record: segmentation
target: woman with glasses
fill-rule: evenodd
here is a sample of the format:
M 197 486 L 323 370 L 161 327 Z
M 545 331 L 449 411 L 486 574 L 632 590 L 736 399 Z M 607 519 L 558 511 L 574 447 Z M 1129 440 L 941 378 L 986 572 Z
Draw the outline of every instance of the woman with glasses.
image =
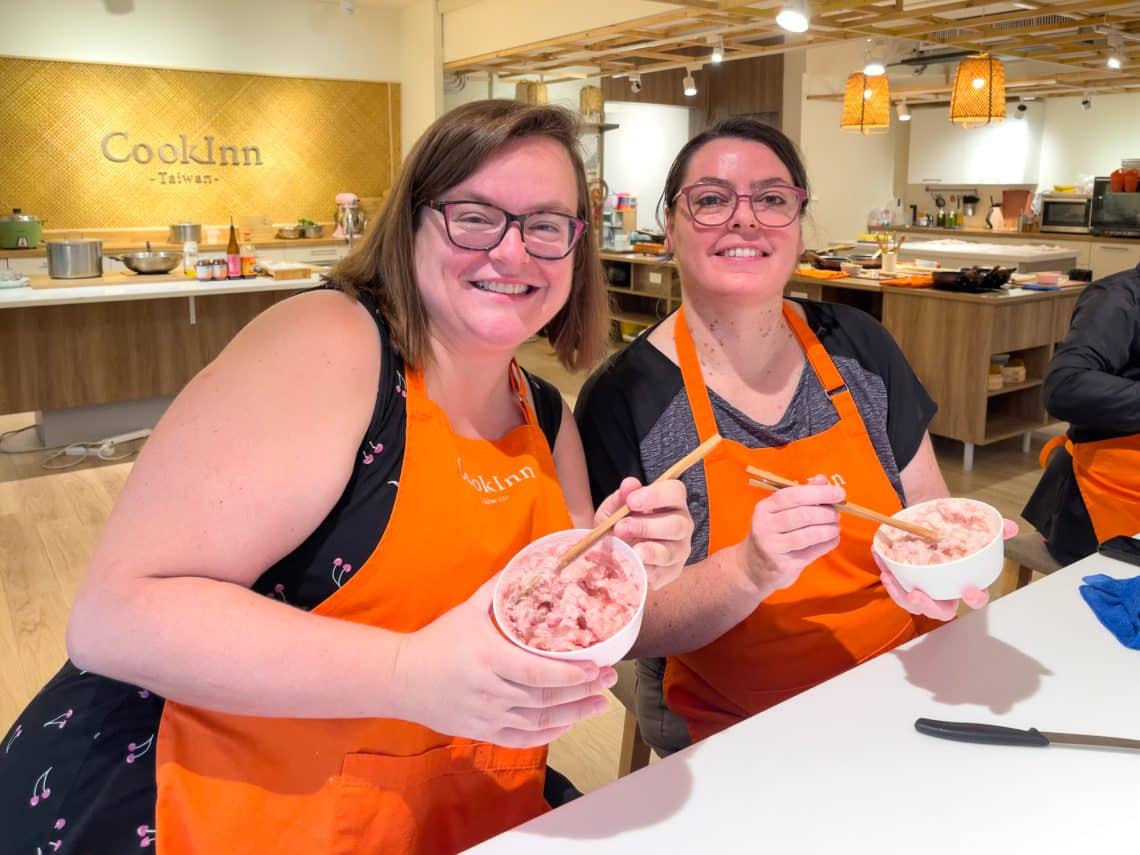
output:
M 782 294 L 803 249 L 801 223 L 809 198 L 806 171 L 792 143 L 779 130 L 750 119 L 733 117 L 698 135 L 682 148 L 668 174 L 663 195 L 667 247 L 679 269 L 683 306 L 596 371 L 581 392 L 576 410 L 595 496 L 605 495 L 628 472 L 650 480 L 677 455 L 719 431 L 725 440 L 700 464 L 683 475 L 696 528 L 690 565 L 678 581 L 650 595 L 638 644 L 638 711 L 644 737 L 662 754 L 703 738 L 914 637 L 954 614 L 958 602 L 935 602 L 917 590 L 908 595 L 876 565 L 869 546 L 877 524 L 835 511 L 834 503 L 847 499 L 889 514 L 908 504 L 948 494 L 925 430 L 936 408 L 888 334 L 873 318 L 847 306 L 785 300 Z M 746 467 L 750 465 L 801 483 L 774 493 L 750 485 Z M 972 606 L 985 603 L 985 592 L 968 593 Z
M 133 468 L 76 600 L 67 638 L 72 659 L 15 723 L 0 752 L 0 821 L 8 851 L 131 853 L 153 845 L 167 853 L 455 852 L 545 811 L 546 745 L 577 722 L 608 708 L 602 692 L 617 680 L 613 668 L 536 657 L 507 642 L 488 617 L 494 578 L 516 551 L 543 534 L 596 522 L 578 433 L 556 389 L 517 367 L 514 348 L 544 327 L 563 365 L 582 370 L 600 357 L 607 320 L 595 240 L 585 222 L 588 194 L 573 115 L 560 109 L 488 100 L 465 105 L 435 122 L 411 151 L 378 221 L 357 249 L 332 272 L 330 286 L 285 300 L 255 320 L 173 402 Z M 614 529 L 640 552 L 655 585 L 678 575 L 687 557 L 692 526 L 680 481 L 646 486 L 624 478 L 597 511 L 604 518 L 626 501 L 634 511 Z

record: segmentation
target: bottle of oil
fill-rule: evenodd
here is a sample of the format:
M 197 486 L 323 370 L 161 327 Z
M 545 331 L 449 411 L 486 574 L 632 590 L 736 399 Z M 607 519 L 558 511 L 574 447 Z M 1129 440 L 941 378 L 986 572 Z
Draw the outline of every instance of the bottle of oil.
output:
M 242 277 L 242 272 L 241 257 L 235 227 L 231 216 L 226 254 L 227 272 L 229 278 L 237 279 Z
M 243 243 L 240 248 L 240 256 L 241 278 L 256 278 L 255 268 L 256 264 L 256 248 L 252 242 L 250 231 L 243 231 Z

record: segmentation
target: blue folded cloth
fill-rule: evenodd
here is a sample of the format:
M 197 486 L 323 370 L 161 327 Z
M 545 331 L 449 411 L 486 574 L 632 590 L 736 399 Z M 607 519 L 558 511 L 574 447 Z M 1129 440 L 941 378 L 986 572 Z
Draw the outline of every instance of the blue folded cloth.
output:
M 1086 602 L 1103 625 L 1125 646 L 1134 649 L 1140 649 L 1140 576 L 1126 579 L 1116 579 L 1103 574 L 1085 576 L 1079 591 Z

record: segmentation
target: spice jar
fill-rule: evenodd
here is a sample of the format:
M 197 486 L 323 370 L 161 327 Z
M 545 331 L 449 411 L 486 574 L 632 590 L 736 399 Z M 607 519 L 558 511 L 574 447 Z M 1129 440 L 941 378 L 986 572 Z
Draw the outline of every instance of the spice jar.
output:
M 226 258 L 219 258 L 212 261 L 213 280 L 224 280 L 228 279 L 228 266 Z
M 213 279 L 213 262 L 209 260 L 204 259 L 198 261 L 196 265 L 196 279 L 199 281 L 207 281 Z

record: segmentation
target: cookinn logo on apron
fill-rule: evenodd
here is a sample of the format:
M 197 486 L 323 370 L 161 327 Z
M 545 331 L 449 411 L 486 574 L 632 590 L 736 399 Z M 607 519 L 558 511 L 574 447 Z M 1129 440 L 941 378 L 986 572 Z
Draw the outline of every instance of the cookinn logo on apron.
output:
M 497 504 L 508 500 L 512 488 L 537 477 L 533 468 L 526 464 L 515 472 L 505 473 L 470 473 L 465 471 L 462 459 L 457 457 L 457 466 L 461 479 L 481 495 L 481 501 L 485 504 Z

